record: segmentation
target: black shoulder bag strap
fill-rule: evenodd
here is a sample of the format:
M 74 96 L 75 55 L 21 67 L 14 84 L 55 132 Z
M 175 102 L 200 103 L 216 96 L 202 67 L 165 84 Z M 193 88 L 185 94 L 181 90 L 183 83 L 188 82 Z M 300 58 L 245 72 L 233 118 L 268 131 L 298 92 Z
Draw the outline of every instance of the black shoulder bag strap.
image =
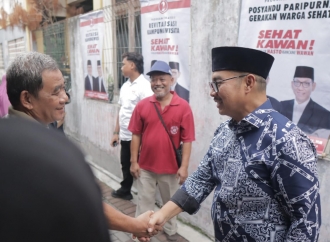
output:
M 179 168 L 181 165 L 181 159 L 182 159 L 180 155 L 179 153 L 178 155 L 178 151 L 177 148 L 176 148 L 174 143 L 168 130 L 160 113 L 156 105 L 156 103 L 153 103 L 159 118 L 162 123 L 162 124 L 166 131 L 170 139 L 176 155 L 176 158 L 178 166 Z

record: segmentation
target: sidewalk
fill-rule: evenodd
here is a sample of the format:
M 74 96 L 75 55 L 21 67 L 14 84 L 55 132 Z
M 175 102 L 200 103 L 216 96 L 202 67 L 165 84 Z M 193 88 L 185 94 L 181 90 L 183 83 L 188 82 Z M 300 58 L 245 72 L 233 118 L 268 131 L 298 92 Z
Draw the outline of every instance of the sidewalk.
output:
M 118 210 L 130 216 L 134 217 L 135 215 L 136 206 L 133 202 L 111 197 L 111 193 L 113 189 L 109 187 L 104 183 L 100 181 L 98 181 L 98 183 L 101 189 L 102 193 L 102 198 L 104 202 L 109 204 L 116 208 Z M 112 242 L 134 242 L 134 240 L 132 240 L 131 234 L 123 232 L 115 231 L 110 231 L 110 235 L 112 240 Z M 162 231 L 155 236 L 151 239 L 151 242 L 163 242 L 167 241 L 165 234 Z M 180 238 L 176 241 L 179 242 L 189 242 L 188 240 L 181 236 L 178 237 Z

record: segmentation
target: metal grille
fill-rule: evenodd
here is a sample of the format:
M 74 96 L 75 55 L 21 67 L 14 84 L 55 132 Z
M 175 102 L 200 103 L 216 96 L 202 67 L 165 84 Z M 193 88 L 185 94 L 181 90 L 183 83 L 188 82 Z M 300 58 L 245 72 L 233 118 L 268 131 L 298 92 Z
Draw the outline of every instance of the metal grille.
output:
M 3 46 L 4 45 L 0 44 L 0 71 L 3 70 L 4 70 L 4 61 L 3 50 Z
M 132 51 L 142 53 L 141 39 L 140 0 L 120 1 L 116 0 L 115 6 L 111 6 L 104 8 L 105 33 L 104 44 L 104 48 L 105 62 L 104 60 L 106 74 L 112 76 L 114 80 L 115 87 L 119 89 L 126 80 L 121 74 L 122 54 L 128 51 Z
M 103 47 L 103 71 L 107 80 L 108 84 L 112 82 L 116 93 L 121 86 L 125 81 L 125 79 L 121 73 L 121 65 L 122 61 L 121 57 L 123 53 L 129 51 L 142 52 L 141 39 L 140 0 L 116 0 L 114 5 L 111 5 L 103 8 L 105 28 Z M 47 26 L 42 29 L 43 34 L 44 52 L 45 53 L 53 57 L 57 62 L 67 82 L 67 89 L 71 88 L 71 79 L 69 63 L 70 63 L 67 45 L 67 41 L 70 36 L 70 30 L 67 29 L 67 21 L 62 21 Z
M 66 82 L 66 86 L 67 90 L 71 88 L 71 79 L 69 63 L 69 56 L 67 52 L 66 43 L 66 21 L 60 21 L 62 22 L 57 22 L 51 25 L 49 25 L 43 28 L 43 37 L 44 49 L 44 53 L 50 55 L 54 59 L 55 59 L 61 71 Z
M 51 25 L 49 25 L 43 28 L 44 51 L 44 53 L 49 55 L 56 60 L 58 64 L 62 64 L 63 59 L 65 56 L 65 36 L 64 32 L 65 28 L 65 23 L 63 22 L 58 22 Z
M 25 52 L 25 44 L 23 36 L 22 38 L 15 39 L 8 42 L 8 47 L 9 59 L 9 63 L 10 63 L 14 60 L 17 55 L 23 52 Z

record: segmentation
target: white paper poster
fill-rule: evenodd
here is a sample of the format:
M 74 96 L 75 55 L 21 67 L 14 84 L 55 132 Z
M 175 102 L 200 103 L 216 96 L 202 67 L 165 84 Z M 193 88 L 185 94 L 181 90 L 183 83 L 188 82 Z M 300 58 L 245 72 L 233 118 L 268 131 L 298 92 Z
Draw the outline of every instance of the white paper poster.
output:
M 145 74 L 149 71 L 154 61 L 159 60 L 167 62 L 171 67 L 175 83 L 172 88 L 178 95 L 189 102 L 189 91 L 190 87 L 189 72 L 189 51 L 191 35 L 190 20 L 190 0 L 141 0 L 141 24 L 142 46 L 142 53 L 144 57 Z
M 104 28 L 103 11 L 98 11 L 90 13 L 81 16 L 80 19 L 81 46 L 83 61 L 84 81 L 83 79 L 85 90 L 85 96 L 91 98 L 99 99 L 108 100 L 108 96 L 106 92 L 105 79 L 103 74 L 102 61 L 103 40 L 104 32 Z
M 255 49 L 267 52 L 275 57 L 275 61 L 269 75 L 269 81 L 267 85 L 267 94 L 281 102 L 282 113 L 295 123 L 305 132 L 310 136 L 317 139 L 321 138 L 328 139 L 330 132 L 330 70 L 329 66 L 330 60 L 330 1 L 303 1 L 299 2 L 294 0 L 242 0 L 240 24 L 238 45 Z

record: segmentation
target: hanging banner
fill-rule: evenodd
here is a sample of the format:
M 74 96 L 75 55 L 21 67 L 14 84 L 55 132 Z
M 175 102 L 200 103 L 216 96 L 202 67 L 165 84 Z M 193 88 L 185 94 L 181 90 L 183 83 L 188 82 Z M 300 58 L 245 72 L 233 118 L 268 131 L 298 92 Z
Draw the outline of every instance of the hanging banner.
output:
M 298 2 L 294 0 L 243 0 L 242 3 L 240 24 L 238 45 L 263 51 L 274 56 L 275 60 L 267 81 L 267 95 L 278 100 L 281 106 L 281 112 L 296 124 L 318 144 L 318 150 L 321 154 L 330 134 L 330 71 L 329 67 L 330 59 L 330 43 L 329 39 L 330 27 L 330 1 L 312 1 Z
M 84 81 L 83 79 L 85 90 L 85 96 L 91 98 L 99 99 L 108 100 L 108 96 L 106 92 L 105 81 L 107 81 L 103 78 L 102 57 L 104 29 L 103 11 L 98 11 L 90 13 L 81 16 L 80 19 L 81 49 L 82 51 L 83 61 Z
M 189 68 L 189 51 L 191 35 L 190 18 L 190 0 L 140 0 L 141 4 L 141 24 L 142 46 L 142 53 L 144 57 L 145 68 L 145 72 L 149 71 L 153 63 L 157 60 L 161 60 L 168 63 L 172 70 L 172 75 L 175 82 L 172 88 L 178 95 L 189 102 L 190 77 Z

